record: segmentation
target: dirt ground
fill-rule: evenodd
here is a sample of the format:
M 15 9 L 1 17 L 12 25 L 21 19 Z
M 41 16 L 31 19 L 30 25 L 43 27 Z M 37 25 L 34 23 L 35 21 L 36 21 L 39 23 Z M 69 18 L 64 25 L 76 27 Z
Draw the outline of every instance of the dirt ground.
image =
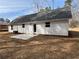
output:
M 9 37 L 12 35 L 16 35 L 11 33 L 5 32 L 0 32 L 0 59 L 79 59 L 79 31 L 73 31 L 73 30 L 68 33 L 70 34 L 69 37 L 57 36 L 51 36 L 43 35 L 39 35 L 35 37 L 25 41 L 26 40 L 12 39 Z
M 75 28 L 71 28 L 68 30 L 75 31 L 79 31 L 79 27 Z

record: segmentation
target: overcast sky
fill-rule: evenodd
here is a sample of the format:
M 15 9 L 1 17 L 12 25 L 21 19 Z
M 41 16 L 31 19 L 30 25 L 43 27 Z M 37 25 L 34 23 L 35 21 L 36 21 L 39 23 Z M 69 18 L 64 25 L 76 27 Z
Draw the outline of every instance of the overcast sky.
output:
M 33 0 L 0 0 L 0 18 L 9 18 L 11 20 L 15 19 L 16 17 L 24 15 L 31 14 L 36 12 L 35 6 L 33 2 Z M 55 8 L 59 7 L 63 7 L 64 5 L 64 0 L 55 0 Z M 53 3 L 52 5 L 52 0 L 48 0 L 48 1 L 47 5 L 46 3 L 43 3 L 44 6 L 50 5 L 52 8 Z M 40 1 L 41 0 L 39 0 L 39 1 Z

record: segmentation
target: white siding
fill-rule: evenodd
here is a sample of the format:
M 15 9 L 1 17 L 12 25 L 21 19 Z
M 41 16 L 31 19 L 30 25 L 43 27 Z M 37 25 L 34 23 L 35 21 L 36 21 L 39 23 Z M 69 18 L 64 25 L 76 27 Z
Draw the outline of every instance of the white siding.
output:
M 18 25 L 18 32 L 21 33 L 32 34 L 33 34 L 33 26 L 29 24 L 30 25 L 26 24 L 24 29 L 23 27 L 22 29 L 22 25 Z
M 61 35 L 68 36 L 68 27 L 69 29 L 68 23 L 64 22 L 50 22 L 50 27 L 45 27 L 45 22 L 40 23 L 36 24 L 36 34 L 41 34 L 54 35 Z M 9 32 L 16 31 L 18 31 L 20 33 L 33 34 L 34 33 L 33 30 L 34 32 L 33 28 L 33 24 L 29 25 L 31 24 L 26 24 L 24 29 L 23 27 L 22 29 L 22 25 L 15 25 L 14 24 L 13 29 L 12 31 L 10 25 L 9 28 Z
M 13 31 L 18 31 L 18 25 L 13 25 Z
M 8 32 L 13 32 L 13 30 L 11 30 L 11 26 L 8 26 Z
M 35 33 L 39 34 L 43 34 L 54 35 L 63 35 L 68 36 L 68 30 L 69 26 L 68 28 L 68 23 L 59 22 L 61 23 L 57 22 L 55 23 L 50 23 L 50 27 L 45 27 L 45 23 L 43 23 L 37 24 L 37 32 Z
M 13 29 L 12 31 L 11 26 L 8 26 L 8 30 L 9 32 L 18 31 L 18 25 L 13 25 Z

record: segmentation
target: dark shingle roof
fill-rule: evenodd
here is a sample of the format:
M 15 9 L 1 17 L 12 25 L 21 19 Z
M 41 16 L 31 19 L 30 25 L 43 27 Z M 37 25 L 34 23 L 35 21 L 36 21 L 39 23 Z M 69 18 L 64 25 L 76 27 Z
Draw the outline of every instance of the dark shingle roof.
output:
M 57 13 L 53 12 L 43 15 L 44 16 L 34 18 L 32 21 L 38 21 L 47 20 L 51 20 L 60 19 L 67 18 L 71 18 L 72 16 L 70 11 L 61 11 L 63 12 L 59 12 Z
M 71 11 L 67 11 L 63 9 L 64 10 L 58 9 L 60 10 L 56 9 L 58 10 L 47 12 L 49 13 L 38 13 L 27 15 L 17 18 L 10 23 L 11 24 L 16 24 L 20 23 L 33 21 L 37 21 L 50 20 L 60 19 L 67 18 L 72 18 Z
M 36 12 L 35 14 L 27 15 L 19 17 L 13 20 L 10 24 L 15 24 L 24 22 L 28 22 L 31 21 L 32 17 L 34 17 L 38 14 Z

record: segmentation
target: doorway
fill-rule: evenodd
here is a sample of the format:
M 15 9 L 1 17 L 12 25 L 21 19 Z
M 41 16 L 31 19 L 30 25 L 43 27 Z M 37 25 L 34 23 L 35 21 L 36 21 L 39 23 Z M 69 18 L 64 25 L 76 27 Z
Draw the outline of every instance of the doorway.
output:
M 36 32 L 36 24 L 34 24 L 33 27 L 34 32 Z

